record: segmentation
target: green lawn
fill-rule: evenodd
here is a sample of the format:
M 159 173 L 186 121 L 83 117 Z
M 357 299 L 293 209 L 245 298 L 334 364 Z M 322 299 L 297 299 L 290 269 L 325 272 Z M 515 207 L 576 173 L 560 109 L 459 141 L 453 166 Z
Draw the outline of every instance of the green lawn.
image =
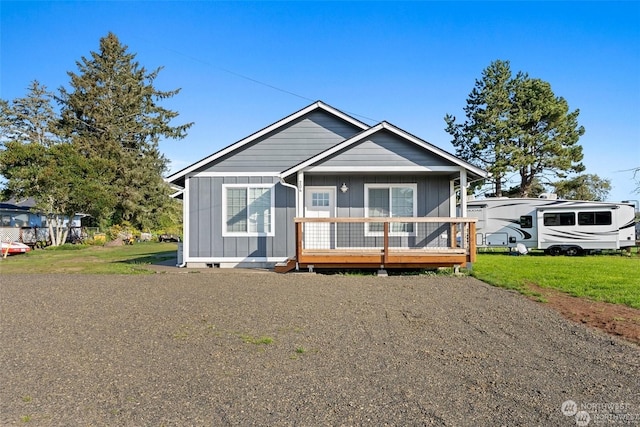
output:
M 640 310 L 640 256 L 635 252 L 630 256 L 617 254 L 605 255 L 594 255 L 573 257 L 561 256 L 554 257 L 535 252 L 525 256 L 514 256 L 504 253 L 481 253 L 473 267 L 472 275 L 492 285 L 518 290 L 527 294 L 526 285 L 530 283 L 546 288 L 553 288 L 580 297 L 586 297 L 594 300 L 626 305 Z
M 146 242 L 117 247 L 67 245 L 57 248 L 50 248 L 32 251 L 26 254 L 14 255 L 0 260 L 0 274 L 21 273 L 34 273 L 39 274 L 50 273 L 105 274 L 148 274 L 152 272 L 144 267 L 147 265 L 176 257 L 177 243 L 166 243 Z

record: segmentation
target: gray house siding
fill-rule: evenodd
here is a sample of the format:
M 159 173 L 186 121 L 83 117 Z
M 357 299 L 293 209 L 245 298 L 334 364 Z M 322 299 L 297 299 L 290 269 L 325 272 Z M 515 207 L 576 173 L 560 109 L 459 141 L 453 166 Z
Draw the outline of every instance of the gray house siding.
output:
M 346 193 L 337 190 L 336 199 L 336 217 L 365 217 L 365 184 L 377 183 L 400 184 L 417 184 L 417 217 L 450 217 L 450 183 L 448 177 L 435 175 L 411 175 L 401 174 L 379 175 L 324 175 L 305 175 L 305 186 L 333 186 L 339 189 L 343 182 L 350 188 Z M 407 246 L 442 247 L 450 244 L 447 234 L 448 226 L 428 224 L 416 225 L 423 228 L 416 234 L 428 237 L 422 241 L 416 241 L 416 237 L 390 237 L 392 244 L 399 246 Z M 364 224 L 338 224 L 339 231 L 338 236 L 342 236 L 343 241 L 337 241 L 337 247 L 345 247 L 354 246 L 354 242 L 359 242 L 362 247 L 382 247 L 382 237 L 365 237 Z
M 295 196 L 293 190 L 279 184 L 277 177 L 236 177 L 194 177 L 189 180 L 190 192 L 188 212 L 189 212 L 188 248 L 190 257 L 205 258 L 245 258 L 286 257 L 295 252 L 295 231 L 292 226 L 295 213 Z M 252 183 L 276 184 L 273 188 L 275 192 L 274 202 L 275 208 L 273 223 L 275 236 L 256 236 L 238 237 L 222 236 L 223 223 L 222 210 L 223 184 L 250 184 Z
M 248 146 L 243 147 L 242 151 L 230 153 L 202 171 L 228 172 L 279 172 L 297 164 L 337 144 L 361 131 L 357 127 L 323 111 L 315 111 L 277 130 L 277 132 L 264 136 Z
M 356 145 L 352 146 L 346 151 L 335 155 L 330 159 L 323 162 L 323 166 L 329 166 L 338 167 L 351 166 L 355 167 L 362 166 L 372 167 L 379 166 L 391 166 L 400 168 L 404 167 L 419 166 L 427 167 L 440 166 L 451 166 L 452 164 L 436 154 L 427 151 L 387 131 L 375 133 L 371 138 Z

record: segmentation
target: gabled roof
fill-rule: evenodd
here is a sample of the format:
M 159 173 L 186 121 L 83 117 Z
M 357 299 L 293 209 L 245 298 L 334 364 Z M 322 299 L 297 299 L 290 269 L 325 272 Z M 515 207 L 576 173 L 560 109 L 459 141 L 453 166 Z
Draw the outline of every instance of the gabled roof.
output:
M 361 132 L 350 138 L 304 161 L 293 167 L 282 172 L 280 176 L 284 178 L 305 168 L 327 159 L 334 154 L 339 152 L 363 141 L 375 134 L 384 130 L 388 131 L 419 147 L 443 158 L 455 165 L 466 169 L 472 175 L 472 179 L 489 177 L 489 173 L 425 141 L 385 121 L 380 123 Z
M 8 210 L 19 210 L 28 211 L 36 205 L 34 198 L 29 198 L 21 200 L 17 200 L 14 198 L 8 199 L 10 200 L 0 202 L 0 208 Z
M 251 143 L 259 138 L 293 122 L 298 119 L 316 110 L 323 110 L 363 130 L 368 129 L 368 125 L 352 117 L 347 114 L 328 105 L 319 100 L 308 106 L 246 137 L 191 165 L 169 176 L 165 180 L 170 183 L 177 183 L 183 180 L 185 176 L 234 151 L 242 147 Z

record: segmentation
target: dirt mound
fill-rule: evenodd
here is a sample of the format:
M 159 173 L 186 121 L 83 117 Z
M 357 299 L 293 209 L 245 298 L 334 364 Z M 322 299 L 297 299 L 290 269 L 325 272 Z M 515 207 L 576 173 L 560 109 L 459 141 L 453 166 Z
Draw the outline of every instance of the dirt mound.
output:
M 575 297 L 553 289 L 543 288 L 533 284 L 528 284 L 529 290 L 541 295 L 547 305 L 569 319 L 623 338 L 640 345 L 640 310 L 625 306 Z

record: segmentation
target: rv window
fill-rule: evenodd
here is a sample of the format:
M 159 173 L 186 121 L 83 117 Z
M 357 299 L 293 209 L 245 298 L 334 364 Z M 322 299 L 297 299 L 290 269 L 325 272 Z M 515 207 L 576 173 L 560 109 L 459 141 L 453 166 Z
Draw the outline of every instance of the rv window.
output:
M 545 226 L 568 226 L 575 225 L 575 217 L 574 213 L 545 213 L 543 219 Z
M 532 228 L 533 226 L 533 217 L 531 216 L 520 216 L 520 227 L 523 228 Z
M 578 225 L 612 225 L 612 214 L 608 211 L 603 212 L 578 212 Z

